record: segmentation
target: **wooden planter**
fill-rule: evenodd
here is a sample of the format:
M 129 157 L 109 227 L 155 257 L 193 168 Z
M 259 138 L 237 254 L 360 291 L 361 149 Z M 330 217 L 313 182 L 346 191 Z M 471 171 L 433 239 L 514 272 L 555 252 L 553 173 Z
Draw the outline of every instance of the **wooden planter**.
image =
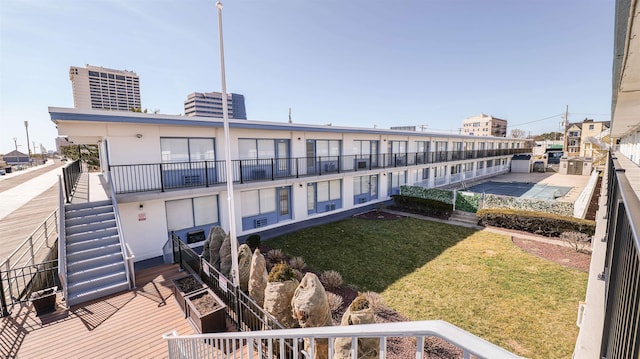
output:
M 193 275 L 189 275 L 176 279 L 172 280 L 174 286 L 173 289 L 173 294 L 183 313 L 187 316 L 186 306 L 185 302 L 185 298 L 189 295 L 203 290 L 206 286 L 200 279 Z
M 190 295 L 186 297 L 186 304 L 188 319 L 200 333 L 205 333 L 222 332 L 226 331 L 226 322 L 225 318 L 226 306 L 221 299 L 216 296 L 211 289 L 206 289 Z M 203 302 L 206 302 L 206 304 L 203 309 Z M 203 312 L 205 310 L 208 312 Z
M 37 316 L 55 311 L 56 296 L 57 292 L 57 287 L 53 287 L 34 292 L 30 295 L 30 300 L 34 307 L 36 311 Z

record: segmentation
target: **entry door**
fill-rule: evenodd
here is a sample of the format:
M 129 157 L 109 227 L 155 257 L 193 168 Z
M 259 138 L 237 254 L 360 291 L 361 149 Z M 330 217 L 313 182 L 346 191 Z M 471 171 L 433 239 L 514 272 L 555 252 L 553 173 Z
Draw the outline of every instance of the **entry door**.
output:
M 276 176 L 279 177 L 289 175 L 289 145 L 287 140 L 278 140 L 276 147 Z
M 290 191 L 290 187 L 282 187 L 277 189 L 278 203 L 278 209 L 277 207 L 278 215 L 278 221 L 286 220 L 291 218 L 291 214 Z

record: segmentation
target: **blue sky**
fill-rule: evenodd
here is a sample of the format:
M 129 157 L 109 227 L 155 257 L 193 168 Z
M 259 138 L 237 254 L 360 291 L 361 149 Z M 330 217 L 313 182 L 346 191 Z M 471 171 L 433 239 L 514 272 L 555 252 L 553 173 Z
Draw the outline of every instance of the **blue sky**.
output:
M 569 121 L 579 121 L 587 117 L 604 121 L 610 119 L 614 5 L 613 0 L 555 1 L 487 1 L 274 0 L 226 0 L 223 15 L 227 91 L 245 94 L 248 119 L 286 122 L 290 106 L 294 123 L 385 128 L 402 125 L 428 125 L 427 130 L 457 131 L 464 118 L 484 113 L 507 119 L 510 129 L 517 127 L 533 134 L 558 130 L 566 104 L 569 108 Z M 52 150 L 57 133 L 47 111 L 48 106 L 73 107 L 71 84 L 68 75 L 69 66 L 93 65 L 134 71 L 140 76 L 142 106 L 166 114 L 182 114 L 184 101 L 190 92 L 220 91 L 220 79 L 216 9 L 214 0 L 120 0 L 1 0 L 0 15 L 0 153 L 13 151 L 16 136 L 20 151 L 26 152 L 25 120 L 29 121 L 29 139 Z

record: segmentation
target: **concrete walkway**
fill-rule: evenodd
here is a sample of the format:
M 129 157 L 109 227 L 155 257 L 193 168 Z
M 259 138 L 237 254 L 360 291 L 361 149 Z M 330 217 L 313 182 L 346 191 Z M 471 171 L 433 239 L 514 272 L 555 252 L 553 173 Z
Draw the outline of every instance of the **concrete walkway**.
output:
M 27 203 L 52 187 L 57 184 L 58 179 L 58 175 L 61 175 L 61 171 L 57 166 L 53 166 L 47 171 L 35 177 L 22 182 L 0 192 L 0 220 L 1 220 Z M 10 179 L 20 179 L 29 174 L 27 169 L 24 173 L 20 174 L 18 178 L 13 178 L 9 177 L 3 181 Z M 40 168 L 29 169 L 34 172 Z M 53 160 L 50 166 L 53 165 Z

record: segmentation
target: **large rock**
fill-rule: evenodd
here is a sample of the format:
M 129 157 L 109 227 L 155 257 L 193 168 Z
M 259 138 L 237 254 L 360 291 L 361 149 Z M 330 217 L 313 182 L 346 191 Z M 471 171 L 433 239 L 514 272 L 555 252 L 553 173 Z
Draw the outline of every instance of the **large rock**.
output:
M 249 273 L 248 292 L 250 297 L 261 307 L 263 307 L 264 303 L 265 290 L 268 277 L 266 269 L 266 261 L 259 249 L 256 249 L 253 254 L 251 261 L 250 274 Z
M 371 324 L 375 324 L 375 316 L 372 308 L 363 296 L 358 296 L 352 303 L 343 315 L 341 322 L 342 326 L 350 325 Z M 357 359 L 375 359 L 379 358 L 379 339 L 375 338 L 358 338 L 358 350 Z M 351 338 L 336 338 L 335 342 L 334 359 L 351 359 Z M 364 302 L 364 308 L 362 308 Z
M 250 248 L 247 244 L 241 244 L 238 249 L 238 278 L 241 291 L 247 292 L 251 266 L 251 262 L 252 256 Z
M 307 273 L 301 281 L 295 292 L 291 302 L 294 317 L 295 317 L 302 328 L 313 327 L 332 326 L 332 319 L 327 297 L 326 293 L 322 284 L 316 275 L 312 273 Z M 328 358 L 328 341 L 324 339 L 315 340 L 314 353 L 314 359 L 323 359 Z M 305 348 L 311 344 L 305 339 Z
M 220 266 L 220 272 L 226 277 L 231 280 L 234 280 L 231 278 L 232 262 L 230 236 L 226 235 L 219 250 Z
M 297 320 L 292 315 L 291 302 L 295 291 L 299 283 L 296 279 L 294 279 L 281 282 L 268 282 L 265 288 L 264 297 L 264 309 L 276 319 L 282 325 L 287 328 L 296 328 L 299 326 Z
M 225 231 L 219 226 L 211 227 L 207 241 L 209 242 L 209 263 L 211 263 L 214 268 L 220 270 L 220 256 L 219 252 L 226 235 Z

